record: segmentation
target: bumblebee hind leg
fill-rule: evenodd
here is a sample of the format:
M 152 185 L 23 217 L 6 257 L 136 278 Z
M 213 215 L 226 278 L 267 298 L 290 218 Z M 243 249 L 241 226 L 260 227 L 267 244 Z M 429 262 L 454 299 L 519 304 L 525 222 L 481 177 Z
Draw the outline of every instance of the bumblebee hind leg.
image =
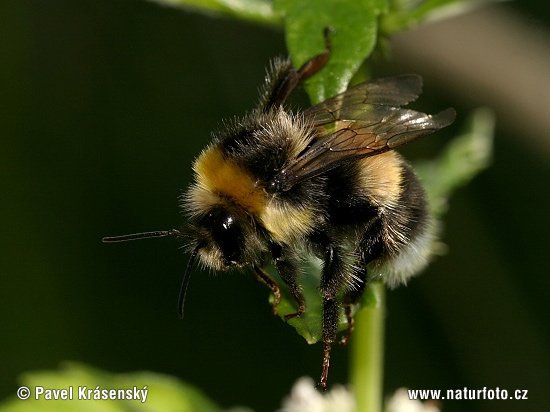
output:
M 289 66 L 287 70 L 281 73 L 281 78 L 274 78 L 269 82 L 273 82 L 272 89 L 269 93 L 266 100 L 262 106 L 262 111 L 266 113 L 272 109 L 283 105 L 290 94 L 298 85 L 312 76 L 324 67 L 328 62 L 331 52 L 331 45 L 330 36 L 331 28 L 325 28 L 324 32 L 325 40 L 325 50 L 312 58 L 305 63 L 297 70 Z
M 325 390 L 327 381 L 330 362 L 331 344 L 335 341 L 338 329 L 339 317 L 339 310 L 340 306 L 337 300 L 337 296 L 344 286 L 346 277 L 346 266 L 343 261 L 341 248 L 334 242 L 327 241 L 322 243 L 324 246 L 324 264 L 320 288 L 323 299 L 322 330 L 323 346 L 323 355 L 322 372 L 318 386 Z
M 362 261 L 357 269 L 355 276 L 356 280 L 354 289 L 346 291 L 343 300 L 344 311 L 347 321 L 347 328 L 345 336 L 341 339 L 340 344 L 347 345 L 349 341 L 354 328 L 354 320 L 352 313 L 353 306 L 359 302 L 366 288 L 367 276 L 367 271 L 364 263 Z
M 374 260 L 380 257 L 384 250 L 383 231 L 383 219 L 378 217 L 374 219 L 368 224 L 368 228 L 362 236 L 358 243 L 358 246 L 355 253 L 358 256 L 355 271 L 355 277 L 354 288 L 346 291 L 343 301 L 346 319 L 348 324 L 346 334 L 340 343 L 346 346 L 349 341 L 354 327 L 354 319 L 352 315 L 352 310 L 354 305 L 358 304 L 366 288 L 368 279 L 366 266 Z

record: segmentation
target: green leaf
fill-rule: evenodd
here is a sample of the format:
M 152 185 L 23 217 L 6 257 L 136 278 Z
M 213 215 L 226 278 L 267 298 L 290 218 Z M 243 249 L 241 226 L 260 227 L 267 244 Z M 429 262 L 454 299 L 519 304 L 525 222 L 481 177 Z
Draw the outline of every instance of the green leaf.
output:
M 332 46 L 332 54 L 326 67 L 306 82 L 305 87 L 309 95 L 312 104 L 316 104 L 345 90 L 351 79 L 362 63 L 364 59 L 370 55 L 376 43 L 378 28 L 378 16 L 387 10 L 387 0 L 274 0 L 275 11 L 284 16 L 284 22 L 288 49 L 295 67 L 299 67 L 308 60 L 324 50 L 323 29 L 331 26 L 335 31 L 331 34 Z
M 60 412 L 69 411 L 73 412 L 86 411 L 122 412 L 139 410 L 151 412 L 192 412 L 196 411 L 207 412 L 223 412 L 213 401 L 207 398 L 197 389 L 170 376 L 149 372 L 140 372 L 117 374 L 102 371 L 80 363 L 67 362 L 63 364 L 59 371 L 41 371 L 25 373 L 20 378 L 20 383 L 30 389 L 32 395 L 26 400 L 18 399 L 15 395 L 0 405 L 0 412 L 42 412 L 53 411 Z M 99 385 L 99 390 L 124 389 L 134 391 L 134 386 L 139 390 L 147 389 L 147 395 L 143 403 L 143 394 L 140 399 L 111 400 L 113 399 L 93 400 L 93 392 Z M 47 400 L 44 393 L 36 400 L 37 387 L 53 389 L 66 389 L 73 388 L 73 400 Z M 92 399 L 79 399 L 79 388 L 83 388 L 87 398 L 88 390 L 92 390 Z M 247 409 L 232 409 L 231 412 L 251 412 Z
M 296 329 L 297 333 L 303 337 L 310 345 L 322 340 L 322 299 L 319 289 L 320 278 L 322 269 L 321 264 L 321 260 L 314 257 L 311 257 L 305 261 L 302 273 L 299 280 L 306 302 L 306 309 L 300 318 L 292 318 L 287 321 L 288 324 Z M 272 277 L 278 281 L 281 291 L 281 299 L 278 308 L 278 314 L 284 321 L 284 316 L 288 314 L 296 313 L 298 306 L 294 298 L 291 294 L 289 290 L 280 278 L 274 266 L 270 265 L 266 269 Z M 361 306 L 368 308 L 376 307 L 379 303 L 379 295 L 372 285 L 368 285 L 362 298 Z M 343 331 L 347 329 L 347 320 L 342 311 L 340 315 L 338 331 Z M 270 303 L 273 303 L 273 294 L 270 298 Z M 353 308 L 352 314 L 360 307 Z
M 304 268 L 304 272 L 301 276 L 299 281 L 302 287 L 307 306 L 305 311 L 300 318 L 291 318 L 286 322 L 294 328 L 309 344 L 315 343 L 321 339 L 322 311 L 322 299 L 318 289 L 321 270 L 320 259 L 312 258 L 305 262 Z M 298 306 L 294 298 L 287 287 L 280 279 L 274 266 L 270 266 L 266 269 L 279 283 L 281 290 L 281 300 L 278 307 L 278 314 L 284 321 L 284 316 L 292 313 L 296 313 Z
M 209 14 L 213 14 L 225 16 L 263 24 L 280 26 L 282 23 L 282 17 L 274 12 L 272 0 L 156 0 L 157 2 L 175 6 L 180 6 L 184 8 Z

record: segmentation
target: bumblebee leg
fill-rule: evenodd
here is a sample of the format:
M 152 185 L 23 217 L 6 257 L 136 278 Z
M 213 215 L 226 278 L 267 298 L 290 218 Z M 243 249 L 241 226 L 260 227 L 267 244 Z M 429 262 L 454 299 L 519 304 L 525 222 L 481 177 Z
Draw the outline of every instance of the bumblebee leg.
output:
M 354 319 L 352 315 L 352 307 L 358 303 L 365 290 L 367 277 L 367 272 L 365 267 L 363 263 L 360 263 L 360 269 L 357 270 L 356 276 L 360 282 L 356 282 L 355 289 L 347 291 L 344 296 L 343 302 L 346 319 L 348 324 L 346 334 L 344 338 L 343 337 L 339 344 L 346 345 L 348 344 L 352 332 L 354 328 Z
M 331 346 L 335 339 L 338 326 L 338 320 L 339 306 L 335 298 L 323 298 L 323 331 L 322 335 L 323 341 L 323 352 L 322 373 L 319 381 L 318 386 L 324 390 L 326 389 L 329 368 L 330 364 Z
M 273 261 L 274 261 L 278 272 L 282 279 L 289 288 L 298 305 L 298 312 L 288 314 L 284 317 L 286 321 L 294 317 L 300 317 L 305 309 L 305 300 L 300 286 L 297 281 L 298 269 L 298 263 L 296 258 L 290 253 L 285 254 L 282 247 L 277 244 L 272 244 L 271 247 Z
M 273 314 L 276 315 L 277 313 L 277 307 L 280 301 L 281 296 L 279 287 L 276 281 L 262 268 L 254 264 L 254 270 L 257 277 L 262 282 L 270 288 L 274 296 L 274 300 L 272 308 Z
M 354 328 L 354 320 L 352 314 L 352 307 L 357 304 L 361 298 L 365 290 L 367 282 L 367 271 L 366 266 L 381 255 L 384 249 L 383 236 L 379 234 L 383 233 L 383 228 L 384 220 L 377 218 L 369 224 L 369 230 L 364 233 L 360 242 L 360 247 L 355 253 L 361 257 L 357 259 L 355 278 L 359 281 L 355 283 L 355 288 L 346 292 L 343 301 L 346 317 L 348 325 L 345 337 L 339 342 L 345 346 L 349 341 L 352 332 Z
M 325 40 L 325 50 L 312 58 L 305 63 L 297 70 L 290 68 L 275 87 L 269 99 L 263 108 L 263 112 L 268 112 L 271 108 L 281 106 L 290 94 L 299 84 L 315 74 L 325 66 L 331 54 L 331 43 L 329 34 L 332 29 L 330 28 L 325 28 L 324 32 Z
M 325 45 L 325 50 L 321 53 L 315 56 L 302 65 L 297 72 L 298 77 L 298 81 L 301 82 L 307 79 L 312 76 L 325 66 L 327 63 L 331 53 L 331 44 L 330 33 L 333 29 L 328 27 L 324 29 Z
M 323 360 L 323 368 L 320 380 L 318 386 L 325 390 L 330 362 L 331 345 L 335 340 L 337 334 L 339 317 L 339 307 L 336 296 L 341 289 L 345 276 L 344 271 L 345 269 L 338 249 L 333 243 L 327 243 L 325 247 L 325 255 L 323 273 L 321 283 L 321 292 L 323 296 L 323 302 L 322 335 L 324 347 Z

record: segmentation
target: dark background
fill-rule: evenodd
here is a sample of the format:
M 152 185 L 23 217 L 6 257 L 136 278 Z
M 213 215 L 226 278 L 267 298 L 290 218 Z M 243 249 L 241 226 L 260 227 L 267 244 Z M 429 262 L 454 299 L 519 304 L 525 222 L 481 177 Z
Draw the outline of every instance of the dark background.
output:
M 19 373 L 57 367 L 62 360 L 77 360 L 114 372 L 149 370 L 170 374 L 198 386 L 224 408 L 241 403 L 260 411 L 275 410 L 298 376 L 319 376 L 322 346 L 310 346 L 289 327 L 271 315 L 266 288 L 246 275 L 229 275 L 195 271 L 190 284 L 184 322 L 176 316 L 176 300 L 187 258 L 172 238 L 111 245 L 101 244 L 102 236 L 171 228 L 182 224 L 177 198 L 190 182 L 190 164 L 221 120 L 253 108 L 269 57 L 286 53 L 282 33 L 253 25 L 194 14 L 141 1 L 67 1 L 2 1 L 0 12 L 0 399 L 14 395 Z M 402 386 L 417 389 L 528 389 L 530 401 L 445 402 L 444 411 L 544 410 L 550 385 L 548 276 L 550 219 L 548 211 L 550 163 L 523 140 L 497 125 L 494 166 L 452 197 L 443 237 L 450 250 L 409 286 L 388 293 L 385 386 L 387 395 Z M 434 154 L 459 128 L 472 107 L 455 103 L 442 85 L 433 106 L 455 105 L 459 116 L 455 129 L 443 134 L 431 145 L 427 140 L 404 152 L 414 158 L 421 150 Z M 347 349 L 336 347 L 329 381 L 347 382 Z M 536 1 L 508 5 L 515 12 L 549 25 Z

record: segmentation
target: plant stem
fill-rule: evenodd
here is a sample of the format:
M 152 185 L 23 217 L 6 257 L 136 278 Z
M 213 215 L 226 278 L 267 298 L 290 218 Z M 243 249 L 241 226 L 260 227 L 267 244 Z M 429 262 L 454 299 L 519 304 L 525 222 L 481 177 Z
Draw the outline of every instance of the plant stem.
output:
M 366 291 L 361 307 L 355 314 L 355 328 L 350 342 L 351 346 L 350 380 L 356 400 L 356 412 L 383 412 L 383 375 L 384 341 L 385 301 L 385 286 L 380 281 L 370 284 L 370 290 Z

